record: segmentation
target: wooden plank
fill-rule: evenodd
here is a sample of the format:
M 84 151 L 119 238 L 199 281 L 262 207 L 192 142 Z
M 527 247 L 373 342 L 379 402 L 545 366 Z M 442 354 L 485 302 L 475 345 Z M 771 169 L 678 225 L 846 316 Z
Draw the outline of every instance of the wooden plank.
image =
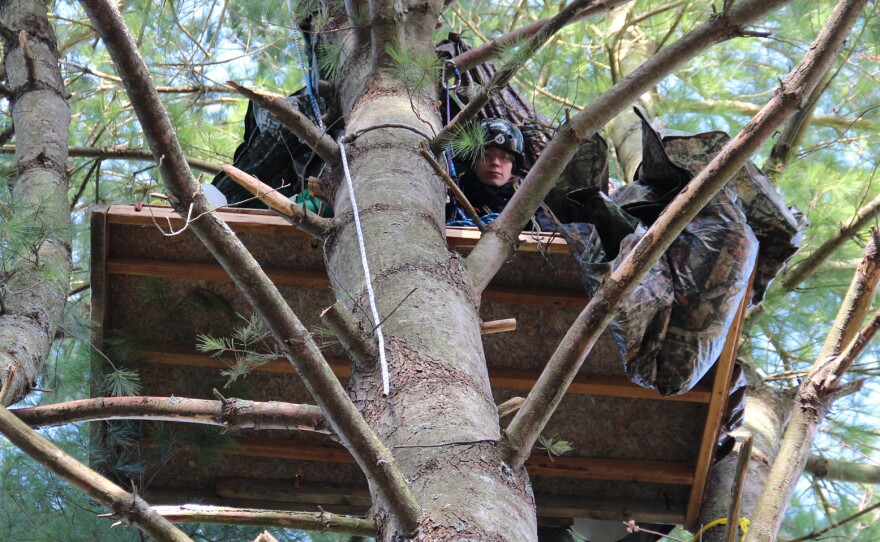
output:
M 174 504 L 199 503 L 223 506 L 275 510 L 318 511 L 318 506 L 329 512 L 361 516 L 367 514 L 370 504 L 361 501 L 361 495 L 366 489 L 366 484 L 361 488 L 347 484 L 343 485 L 325 482 L 311 483 L 302 480 L 300 488 L 296 488 L 293 480 L 277 480 L 253 479 L 249 482 L 258 487 L 264 483 L 271 484 L 269 494 L 262 498 L 249 492 L 237 493 L 233 487 L 224 488 L 222 496 L 212 491 L 156 487 L 154 483 L 146 489 L 145 497 L 152 504 Z M 669 524 L 681 524 L 684 518 L 683 505 L 666 501 L 589 499 L 568 495 L 548 495 L 539 493 L 535 497 L 539 518 L 554 518 L 561 519 L 582 517 L 613 521 L 623 521 L 632 519 L 642 522 Z M 329 502 L 314 504 L 309 499 L 316 499 Z M 350 495 L 350 504 L 345 504 L 346 495 Z
M 546 456 L 537 455 L 529 458 L 525 464 L 531 475 L 584 479 L 621 481 L 647 483 L 690 485 L 693 480 L 692 464 L 684 462 L 634 460 L 575 457 L 556 457 L 552 459 Z M 223 448 L 220 452 L 229 455 L 239 455 L 305 461 L 318 461 L 328 463 L 354 463 L 354 459 L 343 446 L 335 444 L 320 444 L 289 440 L 272 440 L 249 438 L 238 438 L 234 447 Z
M 107 261 L 107 272 L 113 274 L 175 279 L 204 280 L 230 282 L 231 278 L 219 264 L 131 258 L 117 258 Z M 485 302 L 581 309 L 586 306 L 588 299 L 583 290 L 542 288 L 515 288 L 490 285 L 484 292 L 482 298 Z M 324 271 L 292 270 L 273 268 L 263 268 L 267 275 L 277 286 L 325 289 L 330 287 L 330 281 Z
M 270 235 L 284 235 L 298 237 L 308 237 L 308 235 L 294 227 L 283 218 L 268 210 L 240 209 L 224 209 L 216 213 L 237 233 L 243 232 Z M 138 212 L 133 204 L 114 204 L 109 207 L 108 213 L 109 223 L 114 224 L 137 226 L 152 226 L 159 225 L 165 229 L 170 225 L 176 229 L 183 227 L 185 220 L 168 206 L 152 205 L 143 206 Z M 553 234 L 533 234 L 525 233 L 520 235 L 519 251 L 532 252 L 543 250 L 553 253 L 569 253 L 565 240 Z M 446 227 L 447 243 L 449 247 L 464 250 L 472 249 L 481 236 L 476 228 Z
M 655 390 L 643 388 L 632 383 L 624 377 L 617 377 L 578 375 L 570 387 L 568 393 L 579 395 L 588 395 L 664 401 L 708 403 L 711 393 L 709 388 L 710 382 L 705 379 L 689 392 L 678 396 L 663 397 Z M 140 353 L 142 359 L 148 363 L 222 369 L 231 366 L 231 361 L 202 354 L 174 351 L 165 352 L 145 351 Z M 528 391 L 532 388 L 540 374 L 537 370 L 494 369 L 489 368 L 489 377 L 492 387 Z M 295 374 L 295 370 L 287 360 L 279 358 L 268 362 L 253 370 L 257 372 L 285 374 Z M 344 358 L 328 357 L 328 362 L 335 375 L 341 378 L 348 378 L 351 374 L 350 363 Z
M 231 282 L 231 278 L 219 264 L 213 263 L 200 263 L 145 259 L 116 258 L 107 262 L 107 273 L 114 274 L 160 278 L 170 278 L 196 280 L 209 280 L 223 282 Z M 330 287 L 330 280 L 323 271 L 319 272 L 303 270 L 291 270 L 272 268 L 262 269 L 277 286 L 310 288 L 311 289 L 325 289 Z
M 688 501 L 684 526 L 690 531 L 695 531 L 710 471 L 716 450 L 725 408 L 728 401 L 732 375 L 740 337 L 748 306 L 755 274 L 754 269 L 734 321 L 728 333 L 724 347 L 715 368 L 714 380 L 694 475 L 694 480 Z

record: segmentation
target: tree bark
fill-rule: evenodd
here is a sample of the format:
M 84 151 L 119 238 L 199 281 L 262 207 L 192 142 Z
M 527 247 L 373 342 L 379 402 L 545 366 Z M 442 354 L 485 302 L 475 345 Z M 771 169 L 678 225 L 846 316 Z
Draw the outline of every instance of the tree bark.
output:
M 71 239 L 67 198 L 67 142 L 70 114 L 64 95 L 63 81 L 58 65 L 56 37 L 48 21 L 45 2 L 35 0 L 17 0 L 0 3 L 0 27 L 4 41 L 6 77 L 12 93 L 12 118 L 18 144 L 15 151 L 16 179 L 11 188 L 12 198 L 11 205 L 15 213 L 27 217 L 36 233 L 16 255 L 8 251 L 3 256 L 0 271 L 0 378 L 5 392 L 0 398 L 0 404 L 8 405 L 23 398 L 34 385 L 43 363 L 48 354 L 62 314 L 69 284 Z

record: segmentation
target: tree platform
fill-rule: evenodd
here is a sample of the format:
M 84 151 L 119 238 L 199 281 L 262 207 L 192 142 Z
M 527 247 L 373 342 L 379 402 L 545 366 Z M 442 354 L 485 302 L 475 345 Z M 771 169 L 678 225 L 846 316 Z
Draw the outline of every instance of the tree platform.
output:
M 572 443 L 572 452 L 557 458 L 536 447 L 528 463 L 541 524 L 564 525 L 577 517 L 695 525 L 720 432 L 744 311 L 741 307 L 719 362 L 691 392 L 670 398 L 628 382 L 623 373 L 622 363 L 608 332 L 599 340 L 543 435 Z M 215 387 L 225 396 L 251 400 L 311 403 L 311 398 L 287 360 L 271 360 L 225 388 L 227 378 L 221 374 L 233 361 L 197 352 L 197 335 L 228 336 L 250 310 L 223 269 L 189 231 L 167 236 L 185 224 L 169 207 L 113 205 L 96 208 L 92 216 L 92 315 L 95 344 L 118 365 L 139 371 L 143 395 L 211 398 Z M 138 488 L 152 504 L 202 503 L 257 508 L 364 514 L 371 505 L 365 479 L 344 448 L 326 435 L 298 431 L 249 430 L 214 438 L 184 425 L 159 431 L 149 422 L 123 424 L 133 433 L 136 448 L 115 442 L 110 425 L 94 433 L 118 457 L 137 457 L 140 465 Z M 522 236 L 519 254 L 503 268 L 482 296 L 482 321 L 516 318 L 517 330 L 482 336 L 490 380 L 497 403 L 528 393 L 562 336 L 588 301 L 564 241 L 550 236 Z M 320 328 L 319 313 L 335 302 L 319 245 L 269 211 L 225 210 L 219 213 L 248 247 L 308 329 Z M 476 229 L 446 228 L 449 247 L 466 253 L 480 237 Z M 323 350 L 338 378 L 346 380 L 351 368 L 341 349 L 330 344 Z M 95 377 L 107 371 L 107 362 L 98 355 L 92 369 Z

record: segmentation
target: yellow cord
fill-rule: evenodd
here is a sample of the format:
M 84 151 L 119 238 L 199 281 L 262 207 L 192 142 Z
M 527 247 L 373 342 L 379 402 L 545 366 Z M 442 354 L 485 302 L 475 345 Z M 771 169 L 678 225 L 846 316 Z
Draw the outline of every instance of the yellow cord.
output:
M 701 538 L 702 535 L 710 529 L 715 527 L 727 525 L 727 518 L 720 518 L 705 525 L 701 530 L 696 533 L 692 539 L 692 542 L 698 542 Z M 742 517 L 738 521 L 738 527 L 742 532 L 742 536 L 740 540 L 744 540 L 747 534 L 750 521 L 748 518 Z

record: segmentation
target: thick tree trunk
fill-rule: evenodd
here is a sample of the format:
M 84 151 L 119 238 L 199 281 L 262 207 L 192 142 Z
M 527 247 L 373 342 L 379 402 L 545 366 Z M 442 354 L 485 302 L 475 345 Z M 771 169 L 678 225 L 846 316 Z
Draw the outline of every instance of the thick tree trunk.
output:
M 526 471 L 514 472 L 505 465 L 497 444 L 501 437 L 496 407 L 492 398 L 480 334 L 479 296 L 470 288 L 458 255 L 447 251 L 444 234 L 444 183 L 417 150 L 424 139 L 412 131 L 398 128 L 383 128 L 366 132 L 346 148 L 380 318 L 390 313 L 407 295 L 413 292 L 382 325 L 391 377 L 389 396 L 383 397 L 379 366 L 354 367 L 350 393 L 370 425 L 394 454 L 397 463 L 424 511 L 417 540 L 534 541 L 537 535 L 533 497 Z M 439 117 L 428 100 L 410 96 L 398 83 L 377 77 L 364 86 L 370 62 L 365 56 L 354 63 L 340 90 L 349 133 L 389 123 L 405 124 L 427 132 L 439 129 Z M 326 242 L 325 258 L 338 298 L 352 307 L 346 291 L 362 306 L 368 308 L 355 224 L 345 178 L 339 178 L 334 203 L 338 224 Z M 395 535 L 387 504 L 373 491 L 379 540 L 392 541 Z
M 58 66 L 55 34 L 48 22 L 45 2 L 36 0 L 9 1 L 0 3 L 0 26 L 4 41 L 6 76 L 13 94 L 12 115 L 17 141 L 15 156 L 17 177 L 12 187 L 12 202 L 6 202 L 20 221 L 22 217 L 32 226 L 23 245 L 14 250 L 6 250 L 0 259 L 0 379 L 4 385 L 0 404 L 8 405 L 24 397 L 32 387 L 49 350 L 61 317 L 68 287 L 70 266 L 70 237 L 67 195 L 67 140 L 70 115 L 64 96 L 63 81 Z
M 744 425 L 732 434 L 740 443 L 746 435 L 752 435 L 752 449 L 747 468 L 742 494 L 739 517 L 750 517 L 764 486 L 771 466 L 778 454 L 780 441 L 784 432 L 794 395 L 793 390 L 781 390 L 763 385 L 757 375 L 752 372 L 745 407 Z M 706 499 L 701 510 L 700 525 L 706 525 L 720 518 L 727 517 L 731 500 L 731 490 L 740 451 L 739 447 L 712 468 L 706 491 Z M 727 540 L 725 527 L 718 527 L 709 530 L 702 535 L 703 542 L 723 542 Z

